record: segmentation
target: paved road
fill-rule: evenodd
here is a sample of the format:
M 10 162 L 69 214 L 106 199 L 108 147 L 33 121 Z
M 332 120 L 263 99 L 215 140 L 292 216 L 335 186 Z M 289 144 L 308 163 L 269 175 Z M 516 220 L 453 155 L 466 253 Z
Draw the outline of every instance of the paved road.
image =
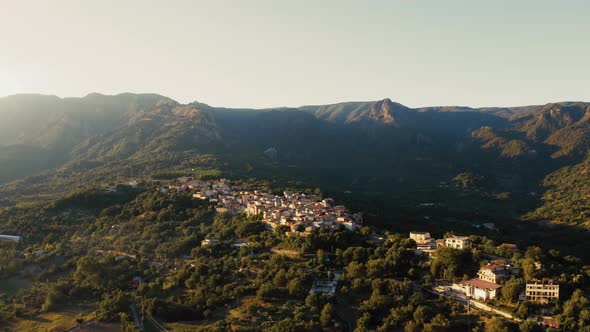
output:
M 130 306 L 136 327 L 137 325 L 141 331 L 144 331 L 143 323 L 140 318 L 138 312 L 137 307 L 135 303 L 134 303 L 130 305 Z
M 471 308 L 484 312 L 497 315 L 503 316 L 503 317 L 516 322 L 522 322 L 522 319 L 515 317 L 509 313 L 491 307 L 484 303 L 471 299 L 468 300 L 465 295 L 455 292 L 451 290 L 446 290 L 442 293 L 437 293 L 454 299 L 465 306 L 467 306 L 469 301 Z

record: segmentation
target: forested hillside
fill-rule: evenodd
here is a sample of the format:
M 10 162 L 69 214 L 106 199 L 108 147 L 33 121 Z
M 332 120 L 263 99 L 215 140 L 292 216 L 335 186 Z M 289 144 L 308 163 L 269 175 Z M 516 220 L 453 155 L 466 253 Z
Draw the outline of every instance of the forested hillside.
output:
M 342 191 L 390 193 L 418 187 L 435 187 L 442 182 L 447 182 L 466 170 L 486 179 L 483 190 L 491 194 L 511 193 L 514 201 L 528 200 L 529 195 L 538 198 L 539 212 L 525 211 L 530 216 L 583 224 L 585 220 L 584 207 L 585 188 L 574 189 L 559 185 L 569 178 L 573 179 L 584 166 L 589 143 L 590 104 L 567 102 L 535 106 L 507 108 L 430 107 L 413 109 L 388 99 L 371 102 L 354 102 L 329 105 L 257 110 L 219 108 L 196 102 L 184 106 L 164 96 L 124 94 L 113 96 L 92 94 L 82 98 L 61 98 L 38 95 L 18 95 L 0 99 L 0 114 L 3 118 L 0 128 L 0 200 L 6 205 L 58 196 L 77 188 L 132 177 L 148 178 L 155 173 L 193 169 L 216 170 L 233 177 L 276 178 L 281 181 L 297 180 Z
M 150 318 L 143 319 L 146 329 L 153 328 L 153 318 L 171 330 L 210 331 L 342 331 L 361 330 L 393 331 L 397 330 L 458 331 L 468 328 L 537 331 L 540 327 L 534 322 L 504 321 L 473 310 L 467 313 L 460 302 L 431 292 L 439 279 L 459 281 L 472 274 L 491 257 L 502 255 L 524 271 L 524 275 L 511 280 L 493 305 L 522 318 L 541 312 L 544 306 L 517 304 L 518 293 L 523 290 L 525 277 L 553 277 L 560 281 L 562 302 L 549 307 L 562 326 L 571 329 L 583 328 L 587 323 L 588 300 L 582 293 L 590 283 L 590 269 L 575 257 L 564 255 L 550 246 L 531 246 L 520 251 L 506 250 L 496 241 L 481 235 L 470 236 L 475 251 L 441 248 L 434 260 L 415 254 L 415 241 L 401 235 L 366 226 L 359 231 L 319 229 L 306 236 L 289 236 L 279 231 L 272 232 L 254 215 L 216 213 L 213 204 L 193 198 L 190 190 L 162 192 L 159 186 L 146 185 L 135 188 L 121 185 L 114 188 L 79 191 L 51 202 L 0 209 L 0 233 L 20 234 L 24 241 L 15 245 L 4 243 L 0 246 L 0 330 L 65 330 L 79 323 L 114 324 L 123 330 L 137 331 L 133 317 L 142 309 Z M 338 278 L 338 296 L 310 292 L 316 280 L 329 280 Z M 270 191 L 281 189 L 267 183 L 248 181 L 248 185 Z M 535 269 L 535 263 L 542 264 L 543 269 Z M 210 244 L 205 239 L 217 239 Z

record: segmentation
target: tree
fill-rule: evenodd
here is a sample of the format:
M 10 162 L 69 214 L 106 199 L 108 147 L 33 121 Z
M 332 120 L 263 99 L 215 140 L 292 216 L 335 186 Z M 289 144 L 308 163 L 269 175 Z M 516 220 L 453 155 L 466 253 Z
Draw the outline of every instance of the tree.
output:
M 473 274 L 477 269 L 478 265 L 473 256 L 471 250 L 467 249 L 459 250 L 448 247 L 444 247 L 437 250 L 435 258 L 431 264 L 431 273 L 436 277 L 448 279 L 459 277 L 465 274 Z
M 511 332 L 511 329 L 505 321 L 497 317 L 494 317 L 487 322 L 485 326 L 485 332 Z
M 365 270 L 362 263 L 359 263 L 355 261 L 354 261 L 347 265 L 345 269 L 347 278 L 350 280 L 350 279 L 359 278 L 363 277 L 364 275 Z
M 369 328 L 371 320 L 371 315 L 368 313 L 364 313 L 356 322 L 356 326 L 354 332 L 364 332 L 369 331 Z
M 50 311 L 55 308 L 55 306 L 59 303 L 61 299 L 63 294 L 57 290 L 53 288 L 51 288 L 48 292 L 46 296 L 45 301 L 42 307 L 43 312 L 44 311 Z
M 522 319 L 526 319 L 529 315 L 529 310 L 527 302 L 523 302 L 519 304 L 519 305 L 516 312 L 517 317 L 521 318 Z
M 439 313 L 435 316 L 434 316 L 430 322 L 430 323 L 424 325 L 424 331 L 439 331 L 443 330 L 448 327 L 449 327 L 449 320 L 443 315 Z
M 287 281 L 286 274 L 284 269 L 280 269 L 276 274 L 274 278 L 273 279 L 273 285 L 276 287 L 283 287 L 286 285 Z
M 272 298 L 274 294 L 274 289 L 273 285 L 269 283 L 264 283 L 266 284 L 261 285 L 256 294 L 258 299 L 261 300 L 268 300 Z
M 404 327 L 404 332 L 418 332 L 419 330 L 419 325 L 415 322 L 411 320 L 407 322 Z
M 538 323 L 531 320 L 524 320 L 519 326 L 519 330 L 522 332 L 541 332 L 544 330 L 543 329 Z
M 265 230 L 265 226 L 263 223 L 259 222 L 243 222 L 237 226 L 235 233 L 240 237 L 246 237 L 259 234 Z
M 102 321 L 113 321 L 117 317 L 120 312 L 126 312 L 128 309 L 130 304 L 128 295 L 124 294 L 121 290 L 118 290 L 113 293 L 104 294 L 102 299 L 99 305 L 99 309 L 97 314 L 97 318 Z
M 327 256 L 326 252 L 324 250 L 320 249 L 318 249 L 316 254 L 317 256 L 318 264 L 322 265 L 325 264 L 325 263 Z
M 501 289 L 501 297 L 505 302 L 510 303 L 515 303 L 518 299 L 520 294 L 524 291 L 525 287 L 525 280 L 518 278 L 514 279 L 509 279 Z
M 427 318 L 426 306 L 421 305 L 419 306 L 418 306 L 414 312 L 413 317 L 414 321 L 419 324 L 423 324 L 426 322 Z
M 558 316 L 558 320 L 562 328 L 570 330 L 575 330 L 590 325 L 590 301 L 584 295 L 582 290 L 576 288 L 569 300 L 566 301 L 563 305 L 563 310 L 562 314 Z
M 533 261 L 537 261 L 541 259 L 543 252 L 541 248 L 537 246 L 531 246 L 529 247 L 528 247 L 525 254 L 525 258 L 532 259 Z
M 484 181 L 483 177 L 472 172 L 464 172 L 460 173 L 453 178 L 453 181 L 457 187 L 459 187 L 465 190 L 478 190 L 483 185 Z
M 295 277 L 288 282 L 287 287 L 288 290 L 290 295 L 296 296 L 300 296 L 304 294 L 305 290 L 303 286 L 303 284 L 300 278 L 296 277 Z
M 323 327 L 327 327 L 331 325 L 334 314 L 334 309 L 332 304 L 331 303 L 327 303 L 323 308 L 320 315 L 320 322 L 322 326 Z
M 127 313 L 121 312 L 119 315 L 121 323 L 121 326 L 124 332 L 140 332 L 140 330 L 135 324 L 133 320 Z
M 535 261 L 531 258 L 528 258 L 524 259 L 521 265 L 522 266 L 525 279 L 528 280 L 533 279 L 535 274 Z

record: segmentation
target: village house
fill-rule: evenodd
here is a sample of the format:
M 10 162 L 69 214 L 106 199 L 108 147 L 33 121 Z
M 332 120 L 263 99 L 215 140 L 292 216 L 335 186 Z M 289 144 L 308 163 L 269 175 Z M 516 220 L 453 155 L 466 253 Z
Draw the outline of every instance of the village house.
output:
M 432 239 L 429 232 L 420 232 L 412 231 L 414 232 L 410 232 L 410 239 L 414 240 L 417 244 L 430 244 L 432 241 Z
M 534 279 L 526 281 L 525 296 L 525 300 L 542 303 L 548 303 L 551 301 L 559 299 L 559 284 L 557 281 L 549 280 L 543 280 Z
M 498 284 L 503 282 L 507 280 L 511 277 L 511 273 L 507 269 L 502 266 L 495 264 L 489 264 L 482 267 L 478 272 L 478 278 L 485 281 Z
M 498 247 L 508 249 L 514 253 L 518 251 L 518 246 L 515 244 L 507 243 L 503 243 Z
M 209 237 L 201 241 L 201 245 L 202 247 L 206 247 L 219 242 L 219 240 L 213 237 Z
M 446 247 L 450 247 L 456 249 L 462 249 L 467 248 L 470 246 L 470 242 L 468 237 L 466 236 L 450 236 L 452 237 L 445 238 L 445 245 Z
M 368 235 L 368 237 L 366 241 L 369 244 L 374 245 L 378 245 L 383 243 L 386 241 L 386 237 L 379 234 L 370 234 L 372 235 Z
M 452 289 L 456 291 L 460 292 L 464 294 L 468 297 L 478 300 L 484 301 L 495 298 L 498 294 L 499 290 L 502 286 L 495 283 L 490 282 L 482 280 L 478 278 L 474 278 L 468 280 L 462 281 L 458 283 L 453 284 Z
M 0 235 L 0 241 L 4 241 L 11 242 L 19 243 L 21 241 L 21 237 L 20 236 L 6 235 Z

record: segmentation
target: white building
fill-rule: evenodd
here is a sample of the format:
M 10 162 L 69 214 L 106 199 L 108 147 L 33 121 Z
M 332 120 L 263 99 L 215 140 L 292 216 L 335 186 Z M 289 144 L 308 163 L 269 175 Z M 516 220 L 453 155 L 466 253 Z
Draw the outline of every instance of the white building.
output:
M 429 232 L 410 232 L 410 239 L 414 240 L 417 244 L 422 244 L 429 243 L 433 240 L 432 239 Z
M 484 301 L 486 300 L 495 298 L 499 289 L 503 286 L 493 283 L 489 282 L 476 278 L 463 281 L 457 284 L 453 284 L 452 288 L 463 293 L 467 296 L 475 299 Z
M 493 283 L 500 283 L 509 279 L 511 275 L 509 271 L 503 267 L 496 264 L 489 264 L 482 267 L 478 272 L 478 278 L 485 281 Z
M 531 301 L 543 303 L 547 303 L 553 300 L 559 300 L 559 283 L 555 281 L 551 280 L 541 280 L 533 279 L 533 280 L 527 280 L 525 292 L 526 300 Z
M 201 241 L 201 246 L 204 247 L 214 244 L 219 242 L 219 240 L 213 237 L 209 238 L 207 238 Z
M 17 242 L 17 243 L 21 241 L 21 237 L 20 236 L 4 235 L 0 235 L 0 241 L 6 241 L 13 242 Z
M 456 249 L 462 249 L 467 248 L 470 246 L 470 242 L 468 237 L 466 236 L 452 236 L 448 238 L 445 238 L 445 245 L 446 247 L 450 247 Z

